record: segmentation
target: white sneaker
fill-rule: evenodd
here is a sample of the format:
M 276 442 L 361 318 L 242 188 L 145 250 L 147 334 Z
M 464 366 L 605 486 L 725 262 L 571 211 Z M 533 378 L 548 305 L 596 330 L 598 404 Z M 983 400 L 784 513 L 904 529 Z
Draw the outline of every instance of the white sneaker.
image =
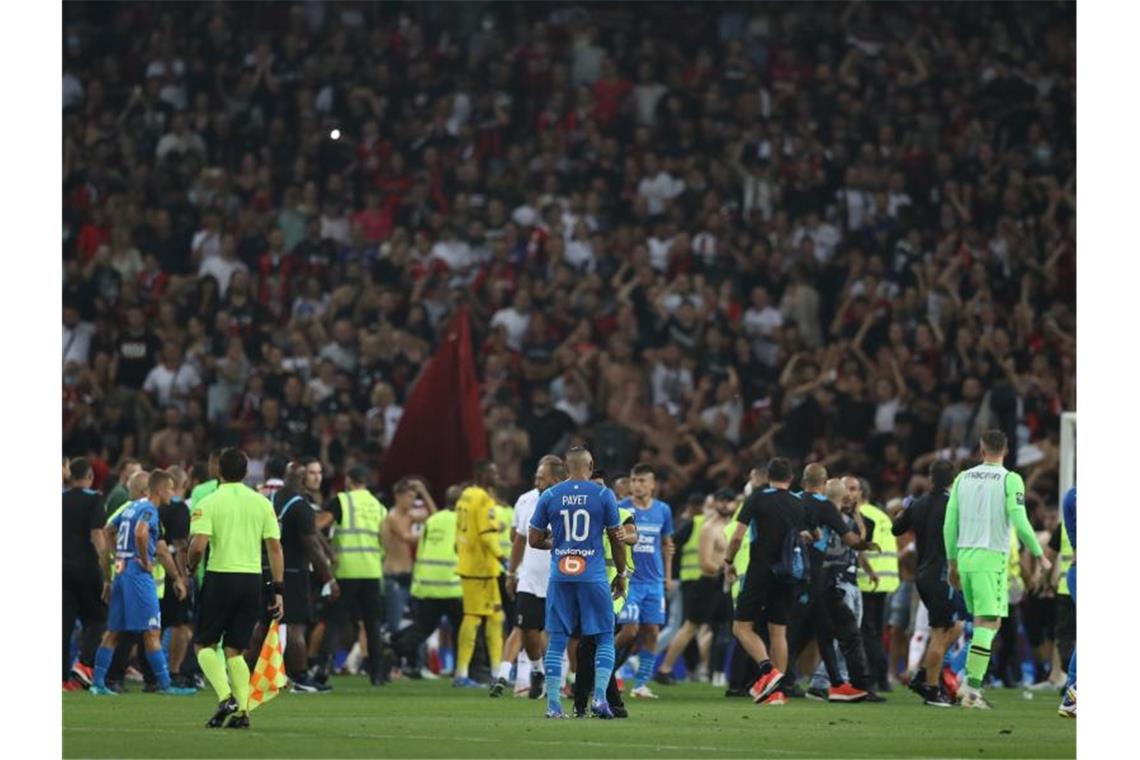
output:
M 639 699 L 658 699 L 658 696 L 646 685 L 632 689 L 630 696 Z
M 425 667 L 420 669 L 420 673 L 421 677 L 425 680 L 439 680 L 440 676 L 433 673 L 429 668 Z
M 363 662 L 363 657 L 359 643 L 357 642 L 350 651 L 344 663 L 344 671 L 349 674 L 356 675 L 360 673 Z
M 988 702 L 979 690 L 967 685 L 963 687 L 960 705 L 964 708 L 970 709 L 993 710 L 992 704 Z
M 711 681 L 710 682 L 712 686 L 718 688 L 725 687 L 727 683 L 726 677 L 723 672 L 714 672 L 711 677 Z
M 706 666 L 698 666 L 694 674 L 694 680 L 697 682 L 705 683 L 709 682 L 709 672 Z

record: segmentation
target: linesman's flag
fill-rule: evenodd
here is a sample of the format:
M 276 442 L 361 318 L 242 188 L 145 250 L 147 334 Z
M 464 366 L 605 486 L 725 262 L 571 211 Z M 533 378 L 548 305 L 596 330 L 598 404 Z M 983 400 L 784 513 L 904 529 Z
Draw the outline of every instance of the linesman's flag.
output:
M 253 711 L 258 706 L 276 696 L 287 683 L 283 659 L 283 650 L 280 639 L 278 621 L 274 620 L 270 625 L 265 637 L 255 669 L 251 674 L 250 684 L 249 711 Z

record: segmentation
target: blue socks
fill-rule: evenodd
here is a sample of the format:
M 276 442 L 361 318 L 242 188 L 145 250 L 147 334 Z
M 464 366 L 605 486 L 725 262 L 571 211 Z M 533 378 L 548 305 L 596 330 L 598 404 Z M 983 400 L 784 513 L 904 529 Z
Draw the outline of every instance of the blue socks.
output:
M 163 650 L 160 648 L 152 652 L 147 652 L 146 657 L 155 676 L 158 685 L 161 690 L 165 690 L 169 688 L 171 684 L 171 680 L 168 668 L 167 659 Z
M 560 631 L 550 631 L 548 647 L 544 659 L 544 664 L 546 675 L 548 706 L 549 710 L 560 712 L 562 658 L 567 645 L 567 637 L 565 633 Z
M 615 652 L 613 631 L 611 630 L 597 635 L 597 646 L 595 658 L 595 676 L 594 703 L 600 703 L 606 701 L 606 691 L 615 663 Z
M 635 688 L 639 688 L 646 685 L 650 677 L 652 676 L 656 658 L 653 651 L 649 650 L 643 648 L 639 655 L 638 670 L 635 679 Z M 602 649 L 599 644 L 599 656 Z
M 101 688 L 105 688 L 105 678 L 112 661 L 114 652 L 112 648 L 102 646 L 97 649 L 94 660 L 94 678 L 93 685 Z

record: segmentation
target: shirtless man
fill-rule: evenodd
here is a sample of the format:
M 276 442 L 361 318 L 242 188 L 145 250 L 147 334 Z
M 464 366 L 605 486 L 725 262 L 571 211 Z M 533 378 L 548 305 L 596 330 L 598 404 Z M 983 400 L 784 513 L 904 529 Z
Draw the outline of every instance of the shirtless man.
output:
M 394 506 L 382 524 L 381 534 L 385 552 L 383 563 L 386 623 L 390 634 L 394 635 L 398 632 L 410 595 L 413 561 L 412 553 L 417 541 L 416 525 L 420 524 L 436 511 L 436 505 L 422 481 L 407 476 L 393 486 Z
M 722 573 L 727 546 L 725 528 L 736 509 L 736 495 L 731 489 L 722 488 L 712 497 L 712 509 L 706 507 L 704 520 L 700 529 L 698 549 L 701 576 L 692 586 L 691 593 L 683 601 L 685 620 L 670 645 L 656 675 L 657 682 L 669 684 L 673 681 L 672 673 L 674 664 L 700 629 L 698 643 L 701 670 L 707 672 L 715 626 L 728 620 L 727 600 Z

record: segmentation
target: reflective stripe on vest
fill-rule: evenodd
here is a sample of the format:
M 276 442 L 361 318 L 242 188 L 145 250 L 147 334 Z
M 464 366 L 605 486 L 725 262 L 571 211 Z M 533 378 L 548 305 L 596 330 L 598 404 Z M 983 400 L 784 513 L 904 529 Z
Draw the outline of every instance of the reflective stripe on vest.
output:
M 885 512 L 871 504 L 865 504 L 860 507 L 860 512 L 864 519 L 870 519 L 874 525 L 872 541 L 880 546 L 881 552 L 864 552 L 872 570 L 880 578 L 877 588 L 870 580 L 866 573 L 860 574 L 857 579 L 860 592 L 870 592 L 889 593 L 899 589 L 898 552 L 896 537 L 892 533 L 892 521 Z
M 411 595 L 416 598 L 460 598 L 462 594 L 459 576 L 455 573 L 458 559 L 455 547 L 456 529 L 456 512 L 449 510 L 444 510 L 435 513 L 425 521 L 419 540 L 413 572 Z
M 1068 572 L 1073 563 L 1074 557 L 1074 552 L 1066 530 L 1062 522 L 1061 530 L 1060 577 L 1057 592 L 1058 595 L 1070 595 L 1068 579 Z
M 698 580 L 701 576 L 701 571 L 699 557 L 699 547 L 700 533 L 705 519 L 703 514 L 693 517 L 692 531 L 681 551 L 680 581 L 684 582 Z
M 368 491 L 362 489 L 351 492 L 342 492 L 338 494 L 341 510 L 341 519 L 332 539 L 337 551 L 336 579 L 382 579 L 382 562 L 383 554 L 379 541 L 380 527 L 387 514 L 386 508 Z

